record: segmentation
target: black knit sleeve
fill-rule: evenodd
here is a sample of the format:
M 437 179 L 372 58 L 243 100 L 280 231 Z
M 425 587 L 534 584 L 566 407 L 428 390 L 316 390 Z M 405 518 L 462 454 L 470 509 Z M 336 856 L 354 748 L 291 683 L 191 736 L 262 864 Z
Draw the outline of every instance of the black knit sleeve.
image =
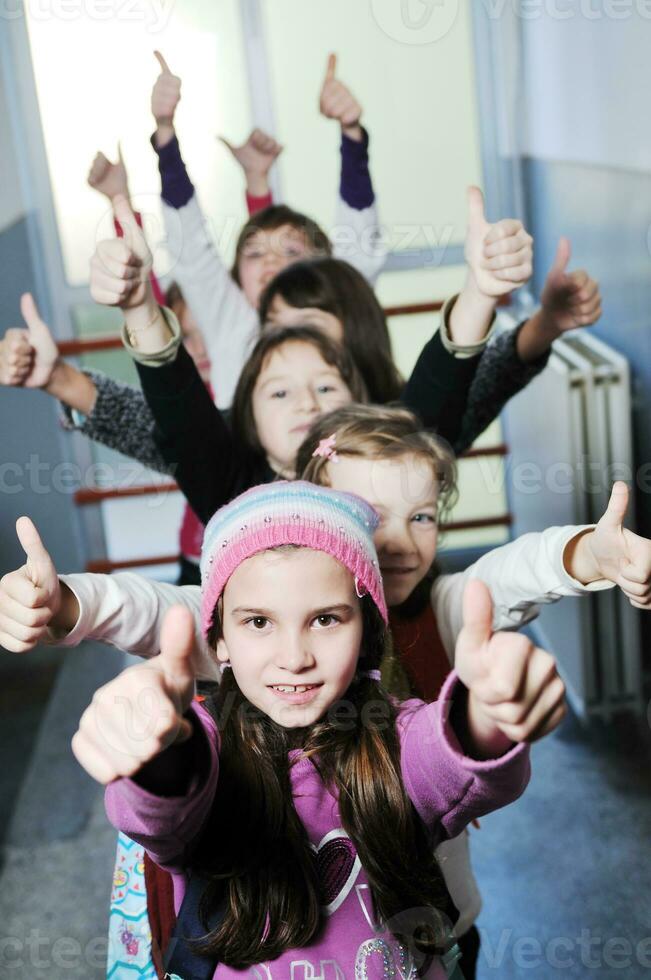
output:
M 434 430 L 452 445 L 457 441 L 466 409 L 470 390 L 482 355 L 477 355 L 467 358 L 456 357 L 445 349 L 438 330 L 423 349 L 401 396 L 401 402 L 421 419 L 425 428 Z
M 459 453 L 465 451 L 499 414 L 507 402 L 520 391 L 544 369 L 549 359 L 550 350 L 532 363 L 523 363 L 517 352 L 517 338 L 523 323 L 516 328 L 498 335 L 494 342 L 488 345 L 482 354 L 470 392 L 460 431 L 453 448 Z
M 85 371 L 96 387 L 97 397 L 92 411 L 87 415 L 80 415 L 61 403 L 63 425 L 65 429 L 78 431 L 94 441 L 136 460 L 152 470 L 167 472 L 166 464 L 156 444 L 154 437 L 155 422 L 142 392 L 137 388 L 117 381 L 99 372 Z
M 154 438 L 161 454 L 195 514 L 205 524 L 217 509 L 242 491 L 260 481 L 260 471 L 267 463 L 234 440 L 226 417 L 215 405 L 191 358 L 184 347 L 180 346 L 175 360 L 155 367 L 136 362 L 145 398 L 155 421 Z

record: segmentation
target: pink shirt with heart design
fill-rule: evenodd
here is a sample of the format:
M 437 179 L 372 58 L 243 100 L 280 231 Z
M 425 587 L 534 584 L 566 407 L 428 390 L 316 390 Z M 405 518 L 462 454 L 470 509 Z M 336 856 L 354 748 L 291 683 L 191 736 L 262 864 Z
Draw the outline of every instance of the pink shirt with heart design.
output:
M 249 971 L 218 965 L 214 976 L 220 980 L 248 975 L 267 980 L 374 980 L 394 977 L 407 979 L 414 974 L 406 953 L 393 936 L 375 925 L 368 880 L 352 842 L 342 828 L 337 799 L 326 787 L 310 760 L 299 760 L 290 771 L 295 804 L 315 851 L 324 895 L 324 926 L 317 940 L 308 947 L 290 951 Z M 464 690 L 452 672 L 437 702 L 427 705 L 415 699 L 402 704 L 398 718 L 402 772 L 407 793 L 435 842 L 457 835 L 472 820 L 513 801 L 522 793 L 530 776 L 528 747 L 519 744 L 497 760 L 479 761 L 464 756 L 448 719 L 449 703 Z M 210 763 L 208 771 L 197 772 L 185 797 L 179 798 L 161 797 L 146 791 L 128 778 L 116 781 L 106 789 L 106 808 L 111 823 L 147 849 L 154 861 L 173 872 L 176 911 L 180 906 L 185 890 L 184 857 L 203 825 L 218 790 L 218 736 L 214 720 L 204 708 L 196 704 L 192 706 L 208 740 Z M 427 973 L 428 978 L 445 977 L 443 967 L 435 962 Z

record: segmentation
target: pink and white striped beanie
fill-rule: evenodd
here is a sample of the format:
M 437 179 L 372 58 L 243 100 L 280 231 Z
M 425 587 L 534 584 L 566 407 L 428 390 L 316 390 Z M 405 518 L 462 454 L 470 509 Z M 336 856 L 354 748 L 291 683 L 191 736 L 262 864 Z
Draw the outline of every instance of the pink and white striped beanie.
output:
M 304 481 L 277 481 L 250 489 L 217 511 L 206 526 L 202 547 L 201 566 L 202 591 L 201 606 L 202 630 L 206 636 L 212 626 L 214 609 L 231 575 L 244 560 L 260 552 L 286 544 L 294 544 L 329 554 L 347 568 L 355 578 L 358 594 L 369 593 L 386 623 L 388 618 L 380 571 L 372 535 L 378 523 L 377 513 L 367 502 L 352 494 L 336 491 Z

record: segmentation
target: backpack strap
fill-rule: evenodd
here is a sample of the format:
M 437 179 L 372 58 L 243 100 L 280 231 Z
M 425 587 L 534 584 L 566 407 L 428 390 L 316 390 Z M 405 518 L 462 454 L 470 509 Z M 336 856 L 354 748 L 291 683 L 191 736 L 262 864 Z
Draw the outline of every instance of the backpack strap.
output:
M 163 959 L 164 977 L 170 980 L 212 980 L 218 961 L 216 957 L 201 955 L 194 951 L 190 941 L 202 938 L 206 934 L 199 917 L 199 906 L 201 898 L 209 879 L 193 871 L 188 881 L 185 893 L 175 926 Z M 208 931 L 212 931 L 220 925 L 225 915 L 225 902 L 208 919 Z
M 452 944 L 441 958 L 441 964 L 445 970 L 448 980 L 464 980 L 464 976 L 459 962 L 462 954 L 456 940 L 452 937 Z

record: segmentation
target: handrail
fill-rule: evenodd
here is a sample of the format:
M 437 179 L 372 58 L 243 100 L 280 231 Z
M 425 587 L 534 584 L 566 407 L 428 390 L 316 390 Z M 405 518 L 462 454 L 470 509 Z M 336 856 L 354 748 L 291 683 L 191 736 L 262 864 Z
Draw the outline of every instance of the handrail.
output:
M 122 569 L 177 563 L 180 559 L 180 554 L 175 554 L 137 559 L 112 560 L 104 559 L 89 561 L 86 565 L 86 571 L 90 572 L 106 574 Z M 489 527 L 510 526 L 514 522 L 511 514 L 498 515 L 498 516 L 445 523 L 441 524 L 441 530 L 447 532 L 454 531 L 475 530 Z
M 74 495 L 74 501 L 78 506 L 93 505 L 106 500 L 152 495 L 157 495 L 172 492 L 179 492 L 179 486 L 174 482 L 157 484 L 151 483 L 122 488 L 118 487 L 90 487 L 78 490 Z
M 83 354 L 101 352 L 118 349 L 123 349 L 123 344 L 120 335 L 100 335 L 88 340 L 79 340 L 61 341 L 57 344 L 60 356 L 77 356 Z
M 180 557 L 179 554 L 170 555 L 144 558 L 140 559 L 127 559 L 114 561 L 107 559 L 91 560 L 86 565 L 86 571 L 101 574 L 108 574 L 116 570 L 165 564 L 177 563 Z
M 57 345 L 61 356 L 77 356 L 81 354 L 103 352 L 122 348 L 123 344 L 120 336 L 113 334 L 102 334 L 87 340 L 78 339 L 61 341 Z M 410 315 L 416 315 L 431 312 L 438 312 L 444 307 L 444 301 L 438 300 L 419 303 L 385 307 L 383 311 L 386 317 Z M 509 305 L 510 295 L 499 297 L 498 306 L 502 307 Z
M 174 481 L 163 483 L 147 483 L 124 488 L 116 487 L 89 487 L 81 489 L 75 492 L 74 497 L 75 504 L 79 506 L 94 505 L 107 500 L 180 492 L 178 486 Z M 467 450 L 460 458 L 465 459 L 496 456 L 505 456 L 508 452 L 508 445 L 501 443 L 493 446 L 481 447 Z
M 444 307 L 444 301 L 431 301 L 428 302 L 398 306 L 385 307 L 383 311 L 386 317 L 409 315 L 415 315 L 430 312 L 438 312 Z
M 122 341 L 120 335 L 110 334 L 102 334 L 87 340 L 76 339 L 58 342 L 60 356 L 77 356 L 81 354 L 101 352 L 123 348 Z M 393 306 L 384 308 L 384 313 L 388 317 L 407 315 L 415 315 L 430 312 L 439 312 L 442 308 L 445 302 L 437 300 L 416 304 L 411 304 L 400 306 Z
M 459 459 L 470 459 L 482 457 L 499 456 L 507 456 L 509 452 L 508 444 L 503 443 L 490 446 L 471 448 L 460 454 Z

